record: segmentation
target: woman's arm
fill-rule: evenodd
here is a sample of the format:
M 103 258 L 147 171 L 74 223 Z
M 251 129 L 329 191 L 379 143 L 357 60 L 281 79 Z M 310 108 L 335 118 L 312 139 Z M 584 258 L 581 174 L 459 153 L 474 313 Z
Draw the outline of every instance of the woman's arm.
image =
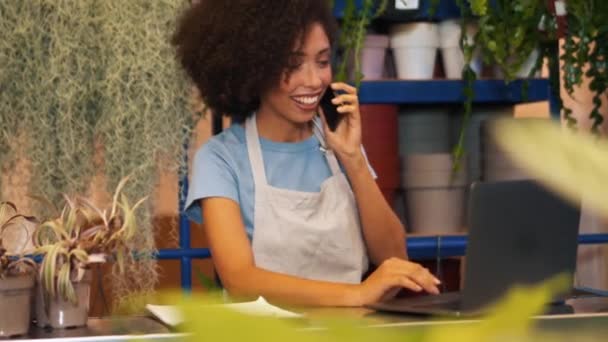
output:
M 365 158 L 361 150 L 361 122 L 357 92 L 356 88 L 344 83 L 332 83 L 332 89 L 341 91 L 344 93 L 334 98 L 333 103 L 338 106 L 338 112 L 345 116 L 334 132 L 330 131 L 324 123 L 326 140 L 341 162 L 351 183 L 358 207 L 363 233 L 371 260 L 374 264 L 379 265 L 385 260 L 391 257 L 407 259 L 405 240 L 406 234 L 403 226 L 384 198 L 370 172 Z
M 362 151 L 351 158 L 342 158 L 341 162 L 344 167 L 350 181 L 356 200 L 364 236 L 371 261 L 376 265 L 380 265 L 383 261 L 392 257 L 397 257 L 406 260 L 407 256 L 405 240 L 406 236 L 405 229 L 394 212 L 389 206 L 381 192 L 369 169 L 367 162 Z
M 215 266 L 224 286 L 233 297 L 240 298 L 254 298 L 261 295 L 272 301 L 299 305 L 322 306 L 359 306 L 377 301 L 394 288 L 408 288 L 414 291 L 426 290 L 433 293 L 437 290 L 427 271 L 414 264 L 395 259 L 388 260 L 362 284 L 353 285 L 309 280 L 264 270 L 255 266 L 251 245 L 247 237 L 238 204 L 232 200 L 225 198 L 213 197 L 201 200 L 204 218 L 204 226 L 210 245 Z

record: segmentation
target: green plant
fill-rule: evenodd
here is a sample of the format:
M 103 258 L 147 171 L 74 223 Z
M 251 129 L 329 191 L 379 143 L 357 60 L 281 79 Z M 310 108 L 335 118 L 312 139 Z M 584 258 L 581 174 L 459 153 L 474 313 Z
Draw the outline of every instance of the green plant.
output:
M 590 80 L 588 87 L 593 94 L 593 107 L 589 115 L 593 122 L 592 132 L 599 133 L 599 127 L 604 121 L 603 114 L 599 112 L 602 105 L 602 98 L 606 97 L 608 86 L 608 38 L 608 2 L 600 0 L 569 0 L 566 2 L 568 13 L 568 24 L 567 33 L 565 37 L 564 52 L 560 57 L 563 63 L 562 69 L 563 75 L 563 84 L 569 95 L 573 94 L 576 87 L 582 85 L 585 77 Z M 569 108 L 565 108 L 566 120 L 573 128 L 577 121 L 571 117 L 572 112 Z
M 23 136 L 24 155 L 33 163 L 29 191 L 40 195 L 55 203 L 62 202 L 62 194 L 87 194 L 96 172 L 109 193 L 126 175 L 135 174 L 123 191 L 130 197 L 153 193 L 161 170 L 184 174 L 185 145 L 199 116 L 189 109 L 189 85 L 176 64 L 169 41 L 178 13 L 190 2 L 185 0 L 150 1 L 94 0 L 69 1 L 59 0 L 24 0 L 20 1 L 0 1 L 0 164 L 4 170 L 10 167 L 20 146 L 16 139 Z M 127 262 L 125 276 L 115 278 L 112 289 L 117 299 L 124 298 L 127 292 L 152 292 L 157 280 L 155 258 L 147 257 L 136 263 Z M 129 248 L 150 256 L 156 251 L 151 217 L 152 204 L 145 204 L 137 213 L 140 231 L 129 241 Z
M 472 21 L 478 21 L 479 29 L 472 43 L 466 39 L 461 39 L 461 45 L 465 58 L 465 66 L 463 72 L 465 101 L 463 126 L 454 154 L 459 159 L 464 154 L 464 129 L 470 116 L 474 94 L 472 86 L 477 77 L 468 65 L 476 48 L 480 50 L 485 63 L 498 66 L 505 76 L 505 81 L 510 82 L 515 79 L 516 72 L 534 49 L 540 51 L 534 67 L 529 74 L 530 78 L 540 69 L 544 60 L 548 61 L 549 68 L 557 70 L 561 60 L 561 76 L 551 75 L 551 91 L 564 115 L 568 127 L 576 128 L 577 121 L 573 118 L 571 109 L 564 106 L 560 94 L 560 80 L 569 95 L 573 96 L 576 88 L 586 84 L 588 79 L 588 88 L 593 94 L 593 107 L 589 115 L 593 122 L 592 131 L 597 134 L 604 118 L 600 110 L 608 89 L 608 62 L 605 57 L 608 53 L 608 2 L 600 0 L 569 0 L 565 2 L 567 13 L 567 26 L 561 28 L 564 33 L 564 42 L 562 54 L 557 47 L 558 30 L 558 19 L 551 1 L 539 0 L 468 0 L 457 0 L 461 10 L 463 27 Z M 527 92 L 527 83 L 521 88 L 524 96 Z
M 355 0 L 345 0 L 344 15 L 340 27 L 340 34 L 338 42 L 338 47 L 342 53 L 341 60 L 337 67 L 336 80 L 340 81 L 344 81 L 348 80 L 349 67 L 353 67 L 354 83 L 359 88 L 363 76 L 361 70 L 360 54 L 364 42 L 368 27 L 372 20 L 376 18 L 384 12 L 388 4 L 388 0 L 363 0 L 360 8 Z
M 101 210 L 88 200 L 81 197 L 72 199 L 65 195 L 66 203 L 58 217 L 43 222 L 34 234 L 34 243 L 37 248 L 35 253 L 43 255 L 40 271 L 40 281 L 49 299 L 59 296 L 76 304 L 77 298 L 74 290 L 73 283 L 81 280 L 93 254 L 102 254 L 114 258 L 120 274 L 124 274 L 126 261 L 134 258 L 134 251 L 129 248 L 129 244 L 136 235 L 139 228 L 136 217 L 136 211 L 144 202 L 147 198 L 142 198 L 132 206 L 122 191 L 129 178 L 124 178 L 119 184 L 114 194 L 112 203 L 109 210 Z
M 498 0 L 494 1 L 482 0 L 456 0 L 461 11 L 461 19 L 462 34 L 460 44 L 465 60 L 462 76 L 464 84 L 464 94 L 463 122 L 458 141 L 454 151 L 455 158 L 458 162 L 464 154 L 465 130 L 471 115 L 474 96 L 473 85 L 477 77 L 470 64 L 476 52 L 480 53 L 485 64 L 498 67 L 502 72 L 507 83 L 513 81 L 523 64 L 536 49 L 540 51 L 533 67 L 528 74 L 530 78 L 539 71 L 545 58 L 556 60 L 557 56 L 551 55 L 550 43 L 556 39 L 555 19 L 549 11 L 544 0 Z M 477 22 L 478 30 L 472 40 L 467 37 L 465 28 L 473 22 Z M 523 84 L 522 93 L 525 98 L 527 92 L 527 82 Z M 539 25 L 543 26 L 544 30 L 539 30 Z

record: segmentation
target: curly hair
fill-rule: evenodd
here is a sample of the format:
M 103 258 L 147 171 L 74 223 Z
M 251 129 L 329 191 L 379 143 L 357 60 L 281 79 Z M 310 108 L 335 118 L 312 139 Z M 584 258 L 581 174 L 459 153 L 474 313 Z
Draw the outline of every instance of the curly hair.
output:
M 179 20 L 172 42 L 176 47 L 177 59 L 199 90 L 203 100 L 213 113 L 227 115 L 237 122 L 241 122 L 260 106 L 260 97 L 278 83 L 283 75 L 290 72 L 290 57 L 296 44 L 301 44 L 304 36 L 313 24 L 320 23 L 324 29 L 332 46 L 336 35 L 336 22 L 330 9 L 328 0 L 201 0 L 186 10 Z

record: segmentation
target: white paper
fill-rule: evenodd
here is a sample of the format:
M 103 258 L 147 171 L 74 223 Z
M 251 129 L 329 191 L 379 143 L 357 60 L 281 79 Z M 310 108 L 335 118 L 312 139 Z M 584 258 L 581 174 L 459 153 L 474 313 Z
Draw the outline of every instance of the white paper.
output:
M 268 303 L 263 297 L 259 297 L 257 300 L 248 302 L 225 304 L 218 305 L 218 307 L 228 308 L 229 309 L 244 314 L 255 316 L 261 316 L 283 318 L 296 318 L 303 317 L 303 315 L 279 308 Z M 177 306 L 165 305 L 157 305 L 147 304 L 146 309 L 153 315 L 164 323 L 171 326 L 175 326 L 183 322 L 184 318 L 181 312 Z
M 222 305 L 222 306 L 244 314 L 259 316 L 272 316 L 282 318 L 294 318 L 303 317 L 303 315 L 282 309 L 278 307 L 272 305 L 267 302 L 263 297 L 260 297 L 255 301 L 239 303 L 227 304 Z
M 176 306 L 164 305 L 159 305 L 147 304 L 146 309 L 155 317 L 165 324 L 172 326 L 176 326 L 184 321 L 183 316 L 180 310 Z

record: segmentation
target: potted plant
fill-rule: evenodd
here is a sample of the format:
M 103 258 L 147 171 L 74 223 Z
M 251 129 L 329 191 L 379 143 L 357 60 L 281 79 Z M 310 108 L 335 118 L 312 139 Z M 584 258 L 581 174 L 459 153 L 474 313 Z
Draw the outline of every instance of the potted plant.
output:
M 600 109 L 608 87 L 607 66 L 605 58 L 608 52 L 608 2 L 601 0 L 537 0 L 533 1 L 511 0 L 456 0 L 461 9 L 463 27 L 472 21 L 477 21 L 479 29 L 473 40 L 461 39 L 461 44 L 466 60 L 463 71 L 463 77 L 465 84 L 464 126 L 470 115 L 472 102 L 474 96 L 472 85 L 476 77 L 469 64 L 476 49 L 480 49 L 485 63 L 498 67 L 508 83 L 518 77 L 521 68 L 537 50 L 535 65 L 529 70 L 528 76 L 533 76 L 547 59 L 551 71 L 561 70 L 560 74 L 553 74 L 550 79 L 553 96 L 558 103 L 568 126 L 574 128 L 578 124 L 571 109 L 564 105 L 564 99 L 560 97 L 560 83 L 568 96 L 573 97 L 577 89 L 585 86 L 592 94 L 592 105 L 588 115 L 592 121 L 591 131 L 598 133 L 604 119 Z M 458 158 L 463 154 L 464 136 L 466 130 L 462 129 L 455 153 Z M 563 49 L 558 49 L 557 39 L 563 39 Z M 523 93 L 527 90 L 524 82 Z
M 364 75 L 361 72 L 361 52 L 363 48 L 368 28 L 372 20 L 381 15 L 387 9 L 388 0 L 345 0 L 343 16 L 340 27 L 340 34 L 337 46 L 341 52 L 341 60 L 337 67 L 336 76 L 336 80 L 341 81 L 346 81 L 351 74 L 348 69 L 352 67 L 353 71 L 354 82 L 358 88 Z
M 124 272 L 124 264 L 127 258 L 132 258 L 133 251 L 128 247 L 131 239 L 135 236 L 138 226 L 135 213 L 147 198 L 141 199 L 132 205 L 121 192 L 128 178 L 124 178 L 119 184 L 114 194 L 110 208 L 101 210 L 90 201 L 82 197 L 71 198 L 65 195 L 65 205 L 58 217 L 43 222 L 35 232 L 34 241 L 37 248 L 36 253 L 42 255 L 36 297 L 36 320 L 38 327 L 50 326 L 54 328 L 73 327 L 87 325 L 91 277 L 90 264 L 111 259 L 117 264 L 120 272 Z
M 4 244 L 4 233 L 11 228 L 15 228 L 19 229 L 27 234 L 27 225 L 23 222 L 27 221 L 30 222 L 33 218 L 26 217 L 17 213 L 15 205 L 9 202 L 2 202 L 0 205 L 0 236 L 0 338 L 6 338 L 26 334 L 29 329 L 31 318 L 30 312 L 31 306 L 32 289 L 34 284 L 35 263 L 32 259 L 12 253 Z M 16 245 L 13 249 L 23 249 Z

